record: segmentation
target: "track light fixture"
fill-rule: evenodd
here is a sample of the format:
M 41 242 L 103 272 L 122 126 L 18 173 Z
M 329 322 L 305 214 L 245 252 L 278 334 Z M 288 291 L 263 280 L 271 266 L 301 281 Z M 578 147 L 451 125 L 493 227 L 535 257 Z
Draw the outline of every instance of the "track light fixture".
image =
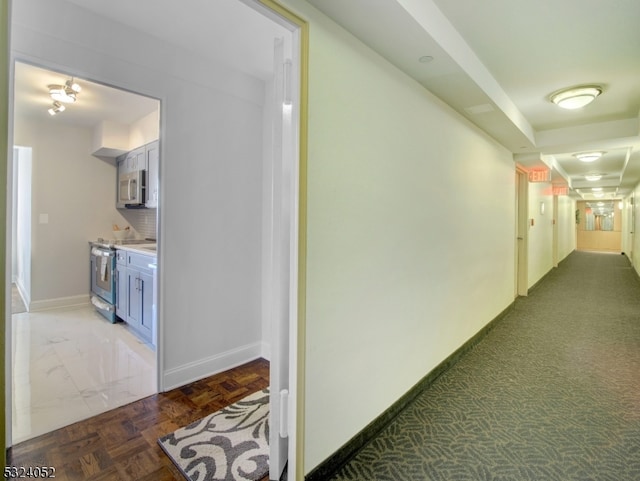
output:
M 62 104 L 74 103 L 77 99 L 77 96 L 83 88 L 72 79 L 67 80 L 64 85 L 58 84 L 52 84 L 48 85 L 49 93 L 50 96 L 53 101 L 52 107 L 48 109 L 48 113 L 52 116 L 64 111 L 66 107 Z
M 52 116 L 56 115 L 57 113 L 62 112 L 67 108 L 58 101 L 54 101 L 52 107 L 48 109 L 48 113 Z
M 48 86 L 50 95 L 53 100 L 64 103 L 72 103 L 76 101 L 78 93 L 81 91 L 81 86 L 74 81 L 74 78 L 66 81 L 64 85 L 57 84 L 53 84 Z

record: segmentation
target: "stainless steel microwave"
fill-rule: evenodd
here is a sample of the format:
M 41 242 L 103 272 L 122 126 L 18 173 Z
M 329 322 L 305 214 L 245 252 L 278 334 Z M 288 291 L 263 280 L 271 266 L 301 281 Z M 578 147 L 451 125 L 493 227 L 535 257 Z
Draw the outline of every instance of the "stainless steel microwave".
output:
M 118 193 L 117 208 L 141 208 L 145 207 L 146 197 L 146 170 L 137 170 L 135 171 L 119 173 L 118 186 Z

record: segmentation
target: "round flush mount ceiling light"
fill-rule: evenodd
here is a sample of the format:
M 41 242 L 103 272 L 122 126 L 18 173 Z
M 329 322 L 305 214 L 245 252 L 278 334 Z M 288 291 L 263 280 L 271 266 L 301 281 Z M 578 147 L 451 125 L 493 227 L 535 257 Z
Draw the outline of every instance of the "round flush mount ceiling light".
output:
M 595 85 L 586 85 L 562 90 L 554 93 L 550 96 L 550 100 L 555 104 L 562 108 L 571 110 L 581 108 L 589 104 L 602 93 L 602 87 Z
M 585 179 L 588 181 L 596 181 L 600 180 L 603 176 L 603 174 L 597 173 L 591 173 L 585 175 Z
M 605 152 L 598 151 L 596 152 L 586 152 L 574 154 L 575 157 L 581 161 L 586 163 L 593 162 L 599 159 L 604 153 Z

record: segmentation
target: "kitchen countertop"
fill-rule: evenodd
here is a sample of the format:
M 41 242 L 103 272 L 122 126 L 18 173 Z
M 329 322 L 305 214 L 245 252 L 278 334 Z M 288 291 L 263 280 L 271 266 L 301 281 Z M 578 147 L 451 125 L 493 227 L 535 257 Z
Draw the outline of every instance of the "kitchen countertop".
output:
M 121 250 L 125 250 L 150 256 L 157 257 L 157 243 L 152 240 L 154 239 L 127 240 L 123 241 L 111 240 L 105 240 L 100 238 L 100 239 L 93 241 L 88 241 L 91 246 Z M 124 242 L 126 243 L 119 243 Z
M 113 247 L 118 250 L 123 250 L 133 252 L 150 256 L 157 257 L 157 243 L 149 243 L 147 244 L 141 244 L 119 245 Z

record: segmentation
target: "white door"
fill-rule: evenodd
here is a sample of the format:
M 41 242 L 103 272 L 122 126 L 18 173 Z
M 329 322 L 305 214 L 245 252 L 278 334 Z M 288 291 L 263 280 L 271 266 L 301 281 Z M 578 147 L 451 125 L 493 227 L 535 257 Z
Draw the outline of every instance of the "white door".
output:
M 273 135 L 272 204 L 272 257 L 271 261 L 272 279 L 271 325 L 270 398 L 270 479 L 278 481 L 287 463 L 289 456 L 289 445 L 294 448 L 292 414 L 295 407 L 295 374 L 290 366 L 295 366 L 295 344 L 297 319 L 297 254 L 298 230 L 297 225 L 298 203 L 298 166 L 296 134 L 297 130 L 293 113 L 295 109 L 291 81 L 293 77 L 291 60 L 285 58 L 285 50 L 292 47 L 279 37 L 274 43 Z M 295 456 L 291 456 L 288 467 L 291 473 Z
M 516 296 L 528 296 L 528 238 L 527 240 L 529 224 L 528 211 L 528 182 L 526 172 L 516 169 L 516 228 L 517 232 L 516 249 Z

